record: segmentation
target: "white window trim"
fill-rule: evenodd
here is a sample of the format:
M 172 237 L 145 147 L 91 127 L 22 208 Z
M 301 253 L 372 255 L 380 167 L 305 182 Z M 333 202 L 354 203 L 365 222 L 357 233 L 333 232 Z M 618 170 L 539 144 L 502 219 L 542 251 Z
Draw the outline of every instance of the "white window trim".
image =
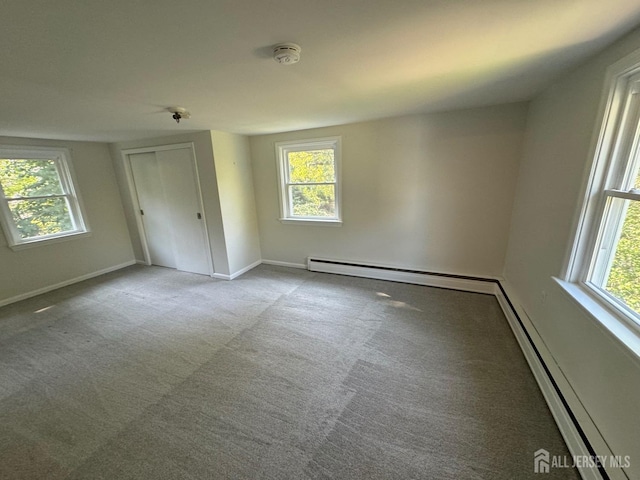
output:
M 72 218 L 76 226 L 74 230 L 56 234 L 45 235 L 28 239 L 22 239 L 17 230 L 7 201 L 0 187 L 0 223 L 5 234 L 8 246 L 15 251 L 27 248 L 66 241 L 72 239 L 89 236 L 90 232 L 82 200 L 76 186 L 77 182 L 73 168 L 69 149 L 56 147 L 21 146 L 13 145 L 0 145 L 0 157 L 7 158 L 49 158 L 54 159 L 65 195 L 70 199 L 69 206 Z
M 634 75 L 640 74 L 640 49 L 610 66 L 607 70 L 598 118 L 603 119 L 594 133 L 589 158 L 594 159 L 583 189 L 584 193 L 582 205 L 577 218 L 574 237 L 560 278 L 553 278 L 563 291 L 611 335 L 629 348 L 636 356 L 640 358 L 640 325 L 637 314 L 605 291 L 590 284 L 588 280 L 593 268 L 594 249 L 598 243 L 598 237 L 601 223 L 605 214 L 607 200 L 612 197 L 636 197 L 636 192 L 621 192 L 610 188 L 612 170 L 610 163 L 618 145 L 616 138 L 623 117 L 629 82 Z
M 278 142 L 275 145 L 279 182 L 280 218 L 280 223 L 287 224 L 313 226 L 342 226 L 341 183 L 341 136 L 314 139 Z M 335 173 L 336 177 L 335 186 L 335 217 L 295 217 L 291 215 L 289 201 L 287 185 L 288 167 L 287 152 L 317 149 L 325 149 L 330 148 L 334 150 Z

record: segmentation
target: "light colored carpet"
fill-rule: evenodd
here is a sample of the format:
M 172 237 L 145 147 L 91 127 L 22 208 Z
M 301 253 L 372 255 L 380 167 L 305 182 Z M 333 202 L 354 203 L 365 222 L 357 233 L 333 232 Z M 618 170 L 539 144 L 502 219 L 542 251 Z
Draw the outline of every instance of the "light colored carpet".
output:
M 533 479 L 533 451 L 543 447 L 555 455 L 569 454 L 495 299 L 491 296 L 260 265 L 232 283 L 156 267 L 135 266 L 0 309 L 0 479 Z M 574 470 L 555 469 L 544 478 L 579 478 Z

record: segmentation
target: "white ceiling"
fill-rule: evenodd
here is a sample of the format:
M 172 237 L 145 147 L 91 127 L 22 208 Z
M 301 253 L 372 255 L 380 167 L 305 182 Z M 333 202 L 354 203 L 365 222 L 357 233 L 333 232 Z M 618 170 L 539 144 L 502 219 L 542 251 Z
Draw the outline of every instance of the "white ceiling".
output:
M 338 124 L 418 112 L 453 109 L 529 99 L 558 74 L 615 40 L 640 22 L 639 0 L 294 0 L 3 0 L 0 90 L 0 135 L 107 141 L 137 139 L 188 131 L 213 129 L 248 134 L 269 133 Z M 296 65 L 280 66 L 270 57 L 273 44 L 292 41 L 302 46 L 302 60 Z M 185 106 L 193 117 L 177 125 L 164 108 L 176 105 Z

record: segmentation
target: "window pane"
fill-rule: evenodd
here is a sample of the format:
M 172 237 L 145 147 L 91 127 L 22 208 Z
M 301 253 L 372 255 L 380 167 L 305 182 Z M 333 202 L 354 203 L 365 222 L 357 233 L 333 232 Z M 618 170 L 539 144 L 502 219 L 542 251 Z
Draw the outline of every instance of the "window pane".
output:
M 6 198 L 50 195 L 63 193 L 55 163 L 52 159 L 0 159 L 0 181 Z
M 335 206 L 335 185 L 311 185 L 307 186 L 297 185 L 293 185 L 289 187 L 290 189 L 290 195 L 292 206 L 292 216 L 315 217 L 336 217 Z
M 49 198 L 32 200 L 17 200 L 8 202 L 15 224 L 21 238 L 24 239 L 75 230 L 69 210 L 68 204 L 65 197 L 53 197 Z
M 288 152 L 289 180 L 292 183 L 306 183 L 335 182 L 335 174 L 334 149 L 321 149 L 308 151 L 292 152 Z
M 619 239 L 616 247 L 610 271 L 606 283 L 606 290 L 621 300 L 636 312 L 640 313 L 640 202 L 630 201 L 626 214 Z

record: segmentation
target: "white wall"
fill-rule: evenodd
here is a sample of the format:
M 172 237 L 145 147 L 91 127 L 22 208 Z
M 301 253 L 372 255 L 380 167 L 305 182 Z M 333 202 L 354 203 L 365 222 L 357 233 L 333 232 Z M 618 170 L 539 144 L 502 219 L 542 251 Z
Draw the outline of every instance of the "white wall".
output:
M 376 121 L 250 138 L 262 252 L 263 259 L 300 264 L 310 255 L 381 263 L 450 273 L 493 276 L 502 274 L 513 198 L 527 110 L 526 103 L 426 115 L 409 116 Z M 333 136 L 342 136 L 343 207 L 343 227 L 289 225 L 280 223 L 275 142 Z
M 261 260 L 254 192 L 253 178 L 248 137 L 229 133 L 212 131 L 211 136 L 214 152 L 214 157 L 224 232 L 230 273 L 234 274 Z
M 193 142 L 200 180 L 204 207 L 211 246 L 211 251 L 215 272 L 224 275 L 230 275 L 222 218 L 217 180 L 212 147 L 211 135 L 209 131 L 200 132 L 112 144 L 111 151 L 119 185 L 136 259 L 142 262 L 144 258 L 133 207 L 124 170 L 122 155 L 122 150 L 147 147 Z
M 584 65 L 561 79 L 535 99 L 531 105 L 524 150 L 515 200 L 505 273 L 507 280 L 588 414 L 614 453 L 620 455 L 633 455 L 629 478 L 640 478 L 640 360 L 608 334 L 560 291 L 550 277 L 560 275 L 569 248 L 584 190 L 584 183 L 591 161 L 589 151 L 594 131 L 599 124 L 598 111 L 606 68 L 628 53 L 640 47 L 640 31 L 636 31 Z
M 91 230 L 91 236 L 14 251 L 9 248 L 4 234 L 0 231 L 0 303 L 8 299 L 64 282 L 133 261 L 134 257 L 116 181 L 107 144 L 99 143 L 58 141 L 0 137 L 0 144 L 13 145 L 29 145 L 63 147 L 70 149 L 72 162 L 76 176 L 77 186 L 86 209 L 86 219 Z

